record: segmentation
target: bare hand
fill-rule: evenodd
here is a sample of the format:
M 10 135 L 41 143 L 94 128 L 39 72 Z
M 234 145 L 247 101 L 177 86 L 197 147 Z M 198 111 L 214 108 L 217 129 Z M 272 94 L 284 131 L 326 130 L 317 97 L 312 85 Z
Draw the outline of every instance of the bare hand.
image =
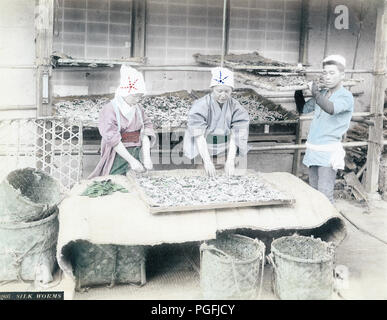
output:
M 227 160 L 225 164 L 225 165 L 224 169 L 227 176 L 231 176 L 235 174 L 235 166 L 234 161 L 231 161 Z
M 132 160 L 129 164 L 132 170 L 134 170 L 136 172 L 144 172 L 145 170 L 142 164 L 138 160 L 134 159 L 135 160 Z
M 150 170 L 154 169 L 153 168 L 153 164 L 150 158 L 146 157 L 144 160 L 143 164 L 144 164 L 145 169 Z
M 311 91 L 312 95 L 314 96 L 319 92 L 319 88 L 316 82 L 314 81 L 313 80 Z
M 213 177 L 215 176 L 216 172 L 215 168 L 212 162 L 210 160 L 209 162 L 205 162 L 204 165 L 205 170 L 208 176 Z
M 313 81 L 311 81 L 307 83 L 309 90 L 312 91 L 312 89 Z

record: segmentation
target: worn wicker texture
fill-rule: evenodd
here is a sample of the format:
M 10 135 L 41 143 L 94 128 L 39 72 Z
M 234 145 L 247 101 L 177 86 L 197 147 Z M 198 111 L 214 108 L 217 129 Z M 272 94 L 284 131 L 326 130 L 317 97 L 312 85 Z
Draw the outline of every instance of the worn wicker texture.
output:
M 239 235 L 223 235 L 214 240 L 209 241 L 201 245 L 200 249 L 201 253 L 200 283 L 201 283 L 202 294 L 204 299 L 251 299 L 259 296 L 262 284 L 263 267 L 265 247 L 263 243 L 258 240 Z M 261 270 L 261 282 L 259 281 L 260 277 Z
M 25 168 L 10 172 L 0 185 L 0 223 L 12 223 L 36 221 L 43 218 L 47 215 L 47 210 L 54 206 L 60 201 L 61 195 L 59 183 L 47 174 L 39 170 L 31 168 Z
M 76 289 L 80 290 L 81 288 L 105 285 L 113 286 L 114 284 L 131 283 L 143 285 L 145 282 L 145 248 L 141 246 L 101 245 L 93 244 L 87 241 L 79 240 L 74 245 L 72 250 L 74 274 L 76 278 Z
M 59 228 L 58 213 L 57 208 L 49 217 L 35 222 L 23 223 L 14 223 L 8 224 L 0 223 L 0 281 L 17 280 L 35 280 L 37 269 L 41 263 L 45 265 L 52 274 L 56 265 L 56 246 Z
M 274 268 L 273 289 L 278 298 L 285 300 L 322 300 L 331 298 L 333 290 L 333 268 L 334 254 L 333 249 L 330 244 L 319 239 L 295 235 L 291 236 L 282 237 L 273 241 L 271 245 L 271 253 L 268 257 Z

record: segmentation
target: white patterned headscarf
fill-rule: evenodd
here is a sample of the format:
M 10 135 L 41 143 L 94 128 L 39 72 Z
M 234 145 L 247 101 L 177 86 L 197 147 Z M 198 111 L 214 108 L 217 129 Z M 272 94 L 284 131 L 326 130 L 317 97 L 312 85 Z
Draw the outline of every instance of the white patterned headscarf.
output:
M 140 72 L 133 68 L 122 64 L 120 71 L 120 82 L 119 86 L 116 90 L 114 99 L 112 101 L 116 111 L 119 130 L 120 130 L 120 122 L 118 108 L 130 124 L 134 120 L 134 116 L 137 112 L 142 122 L 142 117 L 141 112 L 138 105 L 132 106 L 128 105 L 123 98 L 133 94 L 145 94 L 145 84 L 143 76 Z
M 233 72 L 230 70 L 225 68 L 217 67 L 211 70 L 212 77 L 211 78 L 210 87 L 216 86 L 219 85 L 226 85 L 231 87 L 234 88 L 234 79 Z
M 131 67 L 122 64 L 120 71 L 120 84 L 116 91 L 116 94 L 122 97 L 125 97 L 129 95 L 134 94 L 140 93 L 145 94 L 146 90 L 145 89 L 145 84 L 144 79 L 142 73 Z

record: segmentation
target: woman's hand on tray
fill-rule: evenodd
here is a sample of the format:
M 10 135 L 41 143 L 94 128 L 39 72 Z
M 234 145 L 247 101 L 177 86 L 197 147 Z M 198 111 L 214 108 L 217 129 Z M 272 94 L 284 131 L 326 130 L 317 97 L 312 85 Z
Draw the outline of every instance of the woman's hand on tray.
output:
M 204 167 L 206 172 L 208 176 L 213 177 L 216 175 L 216 171 L 214 165 L 211 161 L 205 161 L 204 163 Z
M 231 161 L 232 160 L 227 160 L 224 167 L 225 173 L 227 176 L 231 176 L 235 174 L 235 165 L 233 160 Z
M 143 165 L 137 160 L 133 158 L 134 159 L 130 161 L 129 164 L 132 170 L 134 170 L 136 172 L 145 172 L 145 169 Z
M 143 163 L 144 166 L 146 170 L 151 170 L 153 169 L 153 165 L 152 161 L 150 157 L 145 157 Z

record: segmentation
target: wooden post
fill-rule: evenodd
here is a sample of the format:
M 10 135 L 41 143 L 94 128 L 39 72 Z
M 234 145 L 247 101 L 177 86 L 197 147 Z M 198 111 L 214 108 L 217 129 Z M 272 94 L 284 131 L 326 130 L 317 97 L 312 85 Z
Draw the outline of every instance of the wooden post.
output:
M 332 6 L 332 0 L 328 0 L 327 6 L 327 10 L 326 27 L 325 41 L 324 48 L 323 57 L 325 58 L 328 54 L 329 32 L 330 30 L 331 12 Z
M 47 116 L 51 116 L 51 94 L 50 86 L 51 64 L 50 57 L 52 53 L 54 10 L 54 0 L 35 0 L 35 19 L 34 23 L 35 31 L 35 58 L 36 72 L 35 76 L 36 86 L 36 97 L 37 117 Z M 52 160 L 48 157 L 44 158 L 42 148 L 49 152 L 51 148 L 51 143 L 45 143 L 45 139 L 49 139 L 48 135 L 44 140 L 42 137 L 46 125 L 44 122 L 43 127 L 38 126 L 37 129 L 38 136 L 40 136 L 36 142 L 42 149 L 38 150 L 36 156 L 36 168 L 41 169 L 45 168 L 44 163 L 48 163 Z
M 380 5 L 377 10 L 376 33 L 374 55 L 374 72 L 371 100 L 370 112 L 375 114 L 374 121 L 375 125 L 369 127 L 369 140 L 367 156 L 367 166 L 365 186 L 367 193 L 375 195 L 378 190 L 378 184 L 380 160 L 383 147 L 383 119 L 384 99 L 386 84 L 386 67 L 387 45 L 387 0 L 382 0 Z
M 54 12 L 53 7 L 54 5 L 53 0 L 35 0 L 35 52 L 36 56 L 35 63 L 37 68 L 36 71 L 36 94 L 37 116 L 47 116 L 51 115 L 51 95 L 50 88 L 51 64 L 50 57 L 52 53 L 53 33 L 53 18 Z
M 223 5 L 222 26 L 222 37 L 221 48 L 220 57 L 221 55 L 220 67 L 224 67 L 224 59 L 228 52 L 229 48 L 229 38 L 230 20 L 231 16 L 230 12 L 231 12 L 230 8 L 231 4 L 230 0 L 223 0 Z
M 231 0 L 227 0 L 226 7 L 226 12 L 225 31 L 225 42 L 224 51 L 224 55 L 227 55 L 229 51 L 229 41 L 230 29 L 231 11 Z
M 294 150 L 293 158 L 292 171 L 293 175 L 298 176 L 299 172 L 299 165 L 302 151 L 299 149 L 295 149 L 297 150 Z M 295 144 L 301 144 L 302 138 L 302 126 L 303 124 L 301 119 L 298 119 L 298 121 L 296 129 L 296 133 Z
M 302 0 L 301 5 L 301 17 L 300 34 L 299 57 L 299 63 L 302 63 L 303 65 L 308 64 L 308 50 L 309 28 L 309 0 Z M 294 152 L 293 156 L 292 173 L 297 177 L 299 173 L 299 166 L 301 155 L 301 150 L 297 149 Z M 303 124 L 301 119 L 298 119 L 296 130 L 296 137 L 295 144 L 301 144 L 302 138 L 302 126 Z
M 299 63 L 302 63 L 303 65 L 308 64 L 308 51 L 309 29 L 309 1 L 307 0 L 302 0 L 301 7 L 301 15 L 300 36 L 299 57 Z
M 132 7 L 132 13 L 131 36 L 131 57 L 145 57 L 146 29 L 146 12 L 147 0 L 133 0 Z

